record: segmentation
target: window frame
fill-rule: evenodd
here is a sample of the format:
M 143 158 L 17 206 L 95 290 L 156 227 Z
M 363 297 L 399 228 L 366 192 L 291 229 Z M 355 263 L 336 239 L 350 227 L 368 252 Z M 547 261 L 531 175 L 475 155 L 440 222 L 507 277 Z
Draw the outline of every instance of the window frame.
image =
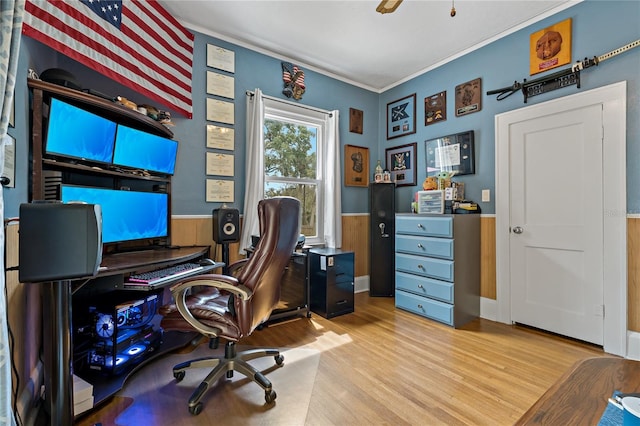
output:
M 302 178 L 280 177 L 269 176 L 263 171 L 264 182 L 263 191 L 264 197 L 266 185 L 270 183 L 303 184 L 311 184 L 316 186 L 316 236 L 306 236 L 306 243 L 310 245 L 325 244 L 324 220 L 323 222 L 325 200 L 324 199 L 326 180 L 325 172 L 326 150 L 328 126 L 326 113 L 304 107 L 265 98 L 264 105 L 263 122 L 270 120 L 275 120 L 301 126 L 316 128 L 316 179 Z M 266 149 L 263 145 L 263 156 Z

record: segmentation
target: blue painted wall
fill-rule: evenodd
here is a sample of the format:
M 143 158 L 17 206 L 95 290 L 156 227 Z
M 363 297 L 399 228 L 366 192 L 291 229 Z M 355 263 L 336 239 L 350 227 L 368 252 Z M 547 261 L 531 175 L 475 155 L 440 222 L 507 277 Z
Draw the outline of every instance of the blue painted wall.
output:
M 422 182 L 426 176 L 425 157 L 425 140 L 469 130 L 475 130 L 476 173 L 454 179 L 465 182 L 465 197 L 479 203 L 483 213 L 495 213 L 495 182 L 494 115 L 583 91 L 626 80 L 627 84 L 627 212 L 633 214 L 640 214 L 640 171 L 637 165 L 640 157 L 640 47 L 581 72 L 581 89 L 572 86 L 530 98 L 524 105 L 522 92 L 515 93 L 505 100 L 497 101 L 495 96 L 486 95 L 487 91 L 512 85 L 514 81 L 531 80 L 570 67 L 569 65 L 530 77 L 528 49 L 530 34 L 568 18 L 572 18 L 572 60 L 601 55 L 640 38 L 640 1 L 586 1 L 519 31 L 383 93 L 380 97 L 379 112 L 380 152 L 391 146 L 418 141 L 418 183 Z M 413 92 L 417 93 L 418 122 L 416 134 L 386 141 L 385 116 L 386 104 Z M 482 77 L 482 111 L 455 118 L 455 85 Z M 424 127 L 424 97 L 447 90 L 447 120 Z M 411 197 L 416 188 L 400 187 L 397 192 L 398 211 L 409 211 Z M 491 203 L 481 203 L 481 189 L 491 189 Z
M 538 78 L 529 76 L 528 46 L 530 34 L 567 18 L 573 18 L 573 59 L 600 55 L 640 38 L 640 1 L 586 1 L 579 4 L 380 94 L 357 87 L 305 68 L 306 93 L 298 103 L 328 110 L 339 109 L 341 121 L 340 143 L 369 147 L 371 175 L 377 159 L 384 159 L 385 149 L 414 142 L 418 145 L 417 187 L 398 187 L 397 196 L 398 211 L 408 211 L 411 198 L 426 176 L 424 142 L 436 137 L 468 130 L 475 130 L 476 174 L 457 178 L 466 184 L 466 197 L 479 202 L 482 189 L 491 189 L 491 203 L 480 203 L 483 213 L 494 213 L 494 115 L 525 106 L 522 95 L 517 93 L 502 101 L 486 95 L 486 91 L 510 85 L 516 80 Z M 206 89 L 206 44 L 213 44 L 234 51 L 236 60 L 235 85 L 235 206 L 243 212 L 245 139 L 245 91 L 259 88 L 267 95 L 283 99 L 280 60 L 197 32 L 195 38 L 193 73 L 193 120 L 187 120 L 173 113 L 175 139 L 180 141 L 177 169 L 173 181 L 173 215 L 209 215 L 219 203 L 205 203 L 205 135 L 207 122 L 205 118 Z M 628 81 L 627 144 L 627 213 L 640 215 L 640 172 L 636 166 L 640 153 L 640 47 L 583 72 L 581 90 L 573 86 L 530 98 L 526 106 L 624 80 Z M 140 103 L 158 104 L 142 97 L 31 39 L 23 37 L 18 72 L 25 76 L 29 67 L 40 72 L 48 68 L 59 67 L 72 71 L 84 87 L 90 87 L 111 95 L 121 95 Z M 28 92 L 25 80 L 18 80 L 16 87 L 16 126 L 8 132 L 17 139 L 16 189 L 4 189 L 6 217 L 17 216 L 19 204 L 28 200 Z M 416 92 L 417 119 L 416 133 L 386 141 L 386 104 Z M 478 78 L 482 79 L 482 111 L 455 118 L 454 105 L 454 86 Z M 447 120 L 424 127 L 424 97 L 447 90 Z M 342 187 L 343 213 L 366 213 L 368 209 L 368 189 L 356 187 Z M 364 131 L 362 135 L 348 132 L 349 107 L 364 111 Z M 429 48 L 425 43 L 417 48 Z

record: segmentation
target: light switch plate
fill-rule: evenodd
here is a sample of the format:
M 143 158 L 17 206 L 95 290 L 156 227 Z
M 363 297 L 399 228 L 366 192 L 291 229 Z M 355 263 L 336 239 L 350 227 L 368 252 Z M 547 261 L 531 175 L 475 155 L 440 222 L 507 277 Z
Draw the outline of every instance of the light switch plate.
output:
M 489 202 L 490 200 L 490 191 L 489 189 L 485 189 L 483 190 L 482 191 L 482 202 Z

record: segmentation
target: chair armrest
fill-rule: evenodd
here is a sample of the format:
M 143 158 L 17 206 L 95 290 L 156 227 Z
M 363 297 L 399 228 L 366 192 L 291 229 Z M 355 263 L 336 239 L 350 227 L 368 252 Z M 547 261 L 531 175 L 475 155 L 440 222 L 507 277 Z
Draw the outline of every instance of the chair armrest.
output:
M 177 309 L 182 316 L 190 325 L 203 334 L 211 338 L 215 338 L 220 334 L 221 330 L 217 328 L 206 325 L 196 319 L 189 310 L 186 303 L 186 297 L 190 289 L 197 286 L 215 287 L 232 293 L 243 300 L 247 300 L 251 297 L 253 293 L 250 289 L 243 285 L 238 284 L 237 278 L 230 276 L 219 274 L 205 274 L 191 277 L 177 284 L 171 288 L 171 292 L 174 298 Z
M 244 258 L 236 261 L 228 265 L 228 273 L 235 276 L 245 265 L 248 261 L 249 260 L 248 258 Z
M 253 294 L 251 290 L 245 286 L 238 283 L 237 279 L 231 276 L 219 274 L 205 274 L 191 277 L 177 284 L 170 289 L 177 302 L 179 296 L 186 294 L 186 291 L 193 287 L 200 286 L 213 287 L 230 292 L 245 301 L 249 299 Z

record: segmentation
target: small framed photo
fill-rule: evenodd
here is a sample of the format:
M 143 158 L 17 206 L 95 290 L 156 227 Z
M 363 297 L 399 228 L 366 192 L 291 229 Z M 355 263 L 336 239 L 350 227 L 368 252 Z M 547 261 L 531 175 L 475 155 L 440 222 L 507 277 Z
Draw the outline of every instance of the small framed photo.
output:
M 353 133 L 363 134 L 363 111 L 353 108 L 349 108 L 349 131 Z
M 437 122 L 446 120 L 446 90 L 441 92 L 430 96 L 424 99 L 425 105 L 425 126 L 433 124 Z
M 368 187 L 369 181 L 369 148 L 351 145 L 345 145 L 345 159 L 344 182 L 345 186 Z
M 387 104 L 387 140 L 411 134 L 416 133 L 416 95 L 415 93 L 406 97 Z
M 455 87 L 455 115 L 457 117 L 477 112 L 482 109 L 482 87 L 481 78 L 476 78 L 476 79 L 460 84 Z
M 388 149 L 385 150 L 386 158 L 386 167 L 389 171 L 391 175 L 391 180 L 396 183 L 396 186 L 411 186 L 416 185 L 417 170 L 416 169 L 417 164 L 416 157 L 417 144 L 416 142 Z

